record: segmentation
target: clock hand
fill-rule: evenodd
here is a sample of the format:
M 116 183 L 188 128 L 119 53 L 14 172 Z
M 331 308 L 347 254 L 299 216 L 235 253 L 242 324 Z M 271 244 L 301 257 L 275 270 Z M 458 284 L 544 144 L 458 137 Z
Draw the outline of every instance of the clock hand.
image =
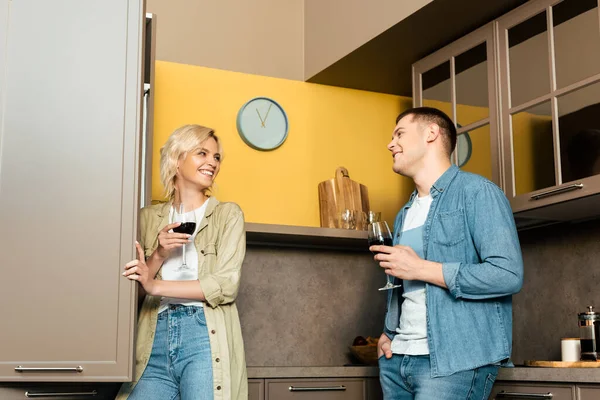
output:
M 270 109 L 271 109 L 272 104 L 270 104 L 264 120 L 264 123 L 266 123 Z M 263 125 L 264 127 L 264 124 Z
M 257 113 L 261 122 L 261 127 L 265 128 L 263 127 L 265 127 L 264 123 L 265 123 L 262 118 L 258 109 L 256 108 Z

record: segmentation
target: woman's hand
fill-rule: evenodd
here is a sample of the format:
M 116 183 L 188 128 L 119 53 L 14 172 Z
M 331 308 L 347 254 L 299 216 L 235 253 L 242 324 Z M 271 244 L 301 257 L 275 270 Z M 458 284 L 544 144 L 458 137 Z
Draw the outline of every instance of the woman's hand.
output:
M 136 247 L 138 258 L 129 262 L 125 266 L 125 271 L 123 274 L 127 279 L 138 281 L 139 283 L 148 294 L 153 295 L 153 289 L 155 285 L 155 280 L 153 276 L 150 276 L 150 270 L 145 261 L 144 251 L 136 240 Z
M 185 244 L 189 244 L 189 239 L 192 235 L 181 233 L 168 232 L 173 229 L 177 227 L 182 224 L 179 222 L 176 223 L 168 224 L 159 232 L 158 239 L 159 244 L 156 251 L 159 257 L 163 260 L 167 259 L 173 249 L 181 247 Z

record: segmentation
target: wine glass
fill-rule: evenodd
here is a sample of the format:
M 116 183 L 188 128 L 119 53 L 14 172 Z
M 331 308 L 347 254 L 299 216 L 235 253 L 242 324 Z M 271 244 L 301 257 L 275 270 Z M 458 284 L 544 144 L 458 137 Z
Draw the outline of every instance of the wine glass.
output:
M 388 225 L 385 221 L 377 222 L 370 222 L 368 226 L 368 238 L 369 246 L 377 245 L 381 245 L 392 246 L 393 244 L 392 236 L 389 229 Z M 390 280 L 390 276 L 386 274 L 386 286 L 379 288 L 380 291 L 385 290 L 393 289 L 402 286 L 398 284 L 394 285 Z M 378 252 L 375 252 L 376 255 Z
M 173 228 L 173 232 L 178 233 L 182 233 L 191 235 L 194 233 L 196 226 L 195 216 L 195 212 L 190 212 L 186 213 L 183 203 L 173 206 L 174 211 L 173 216 L 173 221 L 174 223 L 178 222 L 182 223 L 177 227 Z M 182 264 L 178 270 L 189 269 L 186 263 L 186 244 L 183 244 L 182 251 Z

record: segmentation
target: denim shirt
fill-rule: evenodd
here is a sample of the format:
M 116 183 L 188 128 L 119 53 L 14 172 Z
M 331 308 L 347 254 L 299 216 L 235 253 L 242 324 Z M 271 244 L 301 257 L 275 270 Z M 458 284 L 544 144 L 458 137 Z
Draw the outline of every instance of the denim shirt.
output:
M 442 270 L 447 289 L 431 284 L 426 284 L 427 329 L 432 377 L 450 375 L 457 372 L 492 364 L 511 365 L 509 360 L 512 349 L 512 295 L 520 291 L 523 281 L 523 262 L 513 214 L 507 199 L 504 194 L 495 184 L 480 176 L 461 171 L 454 164 L 431 186 L 432 203 L 423 229 L 424 259 L 442 263 Z M 396 335 L 401 309 L 402 295 L 400 289 L 389 290 L 384 332 L 392 339 Z M 394 244 L 398 244 L 405 215 L 416 194 L 415 190 L 409 201 L 397 215 L 394 226 Z

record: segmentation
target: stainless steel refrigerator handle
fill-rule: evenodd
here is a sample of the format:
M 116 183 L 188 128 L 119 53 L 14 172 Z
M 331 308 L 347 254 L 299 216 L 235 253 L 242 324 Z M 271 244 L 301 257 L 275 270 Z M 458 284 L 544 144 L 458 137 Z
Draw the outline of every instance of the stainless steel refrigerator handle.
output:
M 298 392 L 319 391 L 345 391 L 346 387 L 342 385 L 338 386 L 334 386 L 318 387 L 298 387 L 290 386 L 289 389 L 290 392 Z
M 26 367 L 18 366 L 14 368 L 16 372 L 75 372 L 79 373 L 83 372 L 83 366 L 71 367 Z
M 529 393 L 509 392 L 501 391 L 496 395 L 496 399 L 534 399 L 538 400 L 543 399 L 553 399 L 553 393 L 549 392 L 545 394 L 541 393 L 540 394 L 536 393 Z
M 531 195 L 531 199 L 534 200 L 539 200 L 539 199 L 571 191 L 579 189 L 581 189 L 585 186 L 581 183 L 576 183 L 570 185 L 557 188 L 553 189 L 543 192 L 537 194 Z
M 88 392 L 61 392 L 63 393 L 55 392 L 25 392 L 25 396 L 28 398 L 42 398 L 65 397 L 94 397 L 99 393 L 95 390 Z

